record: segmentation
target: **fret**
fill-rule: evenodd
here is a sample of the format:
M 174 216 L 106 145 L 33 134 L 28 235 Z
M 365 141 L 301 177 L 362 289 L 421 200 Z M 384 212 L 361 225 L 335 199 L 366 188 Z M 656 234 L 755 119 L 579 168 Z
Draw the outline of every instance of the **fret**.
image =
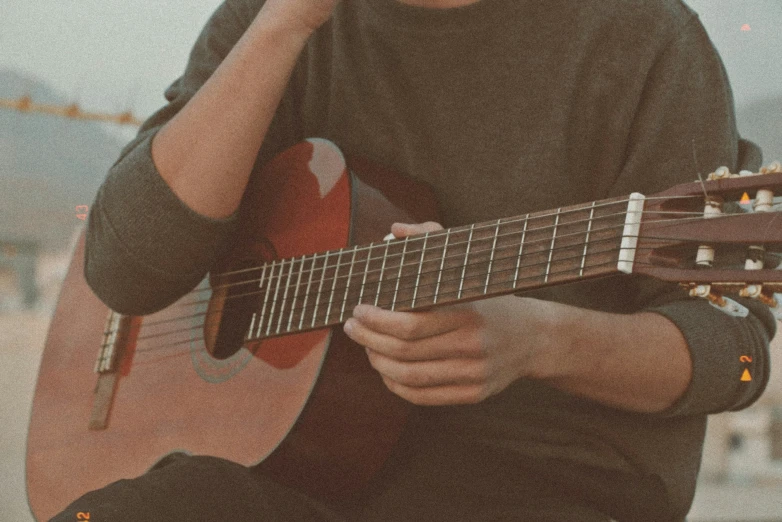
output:
M 326 271 L 328 263 L 328 258 L 331 252 L 326 252 L 324 258 L 324 263 L 320 282 L 316 297 L 315 307 L 313 313 L 312 322 L 311 326 L 314 327 L 316 321 L 317 311 L 324 282 L 325 278 Z
M 355 261 L 358 249 L 358 247 L 354 247 L 353 252 L 350 263 L 350 267 L 344 295 L 339 320 L 341 322 L 343 321 L 348 295 L 349 287 L 352 276 Z
M 516 267 L 513 284 L 514 289 L 516 288 L 517 284 L 522 256 L 523 249 L 525 241 L 529 219 L 530 214 L 528 213 L 524 219 L 524 223 L 520 245 L 517 260 Z
M 579 276 L 582 277 L 584 272 L 586 258 L 588 245 L 592 226 L 595 207 L 596 201 L 593 201 L 591 206 L 587 230 L 585 238 L 581 264 L 579 272 Z
M 276 261 L 273 261 L 271 266 L 270 273 L 269 281 L 265 295 L 262 309 L 259 318 L 258 329 L 256 333 L 256 337 L 260 337 L 261 335 L 262 326 L 269 297 L 271 288 L 271 281 L 274 276 L 274 269 Z
M 246 339 L 248 340 L 252 338 L 252 333 L 257 316 L 257 313 L 254 312 L 252 318 L 251 324 L 248 331 Z
M 446 234 L 440 266 L 438 274 L 436 286 L 433 300 L 433 304 L 436 304 L 437 302 L 438 295 L 446 257 L 446 253 L 448 246 L 450 233 L 450 229 L 446 229 Z
M 388 252 L 389 246 L 391 240 L 387 240 L 386 243 L 381 269 L 379 277 L 378 284 L 376 291 L 376 295 L 375 299 L 374 306 L 378 306 L 378 303 L 380 295 L 380 289 L 382 284 L 383 276 L 387 259 Z
M 283 296 L 283 300 L 279 312 L 279 319 L 275 334 L 279 334 L 283 319 L 284 315 L 284 308 L 286 303 L 293 271 L 293 267 L 295 263 L 295 259 L 291 259 L 291 262 Z
M 498 238 L 499 227 L 502 219 L 498 219 L 495 230 L 492 247 L 491 248 L 490 257 L 485 284 L 484 291 L 484 296 L 488 291 L 489 282 L 491 274 L 494 258 L 495 256 L 496 246 Z
M 297 299 L 299 292 L 305 258 L 307 256 L 302 256 L 298 275 L 293 300 L 291 304 L 291 310 L 289 320 L 287 326 L 287 331 L 290 332 Z
M 419 262 L 418 271 L 416 279 L 412 301 L 411 308 L 415 308 L 415 304 L 422 270 L 422 265 L 424 260 L 427 242 L 428 240 L 429 232 L 427 232 L 424 237 L 424 240 L 421 252 L 421 256 Z
M 329 299 L 326 315 L 324 320 L 324 324 L 327 324 L 330 313 L 334 299 L 335 290 L 338 277 L 338 272 L 341 265 L 341 258 L 343 254 L 343 250 L 340 248 L 337 260 L 333 277 L 331 292 Z
M 315 269 L 318 254 L 314 254 L 312 259 L 312 263 L 310 268 L 308 281 L 304 299 L 298 328 L 301 330 L 303 326 L 304 317 L 306 312 L 307 302 L 309 298 L 311 285 Z
M 272 305 L 270 311 L 269 321 L 267 326 L 266 335 L 268 336 L 270 332 L 273 321 L 274 313 L 276 307 L 278 295 L 279 295 L 280 284 L 282 280 L 284 269 L 285 260 L 283 259 L 280 265 L 280 272 L 278 275 L 277 285 L 276 286 L 274 296 L 272 300 Z
M 465 275 L 468 264 L 467 264 L 470 251 L 474 228 L 475 224 L 471 224 L 470 228 L 464 260 L 461 278 L 460 277 L 459 291 L 458 289 L 457 299 L 461 298 L 463 287 Z
M 374 246 L 374 242 L 368 246 L 367 262 L 366 262 L 359 295 L 358 304 L 361 304 L 364 294 L 367 276 L 370 268 L 370 264 L 372 253 Z
M 554 220 L 554 233 L 551 237 L 551 244 L 548 251 L 548 262 L 546 265 L 546 277 L 542 278 L 544 283 L 548 283 L 548 276 L 551 269 L 551 260 L 554 256 L 554 242 L 557 238 L 557 226 L 559 226 L 559 211 L 563 209 L 558 207 L 557 212 L 557 216 Z
M 255 323 L 257 316 L 257 312 L 254 312 L 253 315 L 250 327 L 247 334 L 247 340 L 251 339 L 253 336 L 253 331 Z M 262 272 L 260 277 L 259 282 L 258 288 L 262 288 L 265 278 L 267 268 L 267 264 L 262 265 Z
M 394 311 L 400 283 L 402 275 L 404 264 L 404 259 L 406 254 L 406 250 L 408 245 L 408 239 L 407 235 L 404 240 L 403 250 L 401 255 L 399 269 L 396 282 L 394 293 L 391 306 L 391 311 Z
M 556 238 L 558 223 L 559 225 L 560 214 L 561 208 L 559 208 L 556 215 L 555 220 L 553 233 L 551 243 L 549 249 L 549 254 L 544 281 L 544 282 L 548 282 L 553 255 L 554 250 L 554 246 Z
M 259 282 L 258 288 L 262 288 L 265 277 L 267 266 L 267 264 L 264 264 L 262 268 L 262 272 L 260 277 Z

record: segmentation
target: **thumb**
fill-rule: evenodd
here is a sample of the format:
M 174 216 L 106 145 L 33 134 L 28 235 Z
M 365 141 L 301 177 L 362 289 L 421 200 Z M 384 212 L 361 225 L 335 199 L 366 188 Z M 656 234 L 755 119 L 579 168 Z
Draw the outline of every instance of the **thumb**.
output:
M 430 221 L 425 223 L 417 224 L 393 223 L 391 227 L 391 233 L 397 238 L 401 238 L 412 235 L 423 234 L 429 232 L 435 232 L 443 229 L 442 225 L 438 223 Z

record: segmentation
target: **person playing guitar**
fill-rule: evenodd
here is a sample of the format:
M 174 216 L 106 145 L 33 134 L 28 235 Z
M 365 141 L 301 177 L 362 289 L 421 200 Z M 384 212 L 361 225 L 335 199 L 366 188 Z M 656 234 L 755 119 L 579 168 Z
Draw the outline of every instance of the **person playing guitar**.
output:
M 731 172 L 760 168 L 760 149 L 737 134 L 731 90 L 722 64 L 696 14 L 680 0 L 574 2 L 560 0 L 225 0 L 212 15 L 193 47 L 185 72 L 164 92 L 168 103 L 150 117 L 110 170 L 91 208 L 85 238 L 84 277 L 95 295 L 118 315 L 143 316 L 161 311 L 192 290 L 210 271 L 215 275 L 250 220 L 240 216 L 277 213 L 271 230 L 307 220 L 314 252 L 333 248 L 320 228 L 336 204 L 280 213 L 272 202 L 286 174 L 267 182 L 261 174 L 279 153 L 312 136 L 337 144 L 352 171 L 351 158 L 362 157 L 408 177 L 404 182 L 383 173 L 368 185 L 410 201 L 431 189 L 438 209 L 388 221 L 394 239 L 366 238 L 404 258 L 414 241 L 436 241 L 445 260 L 452 227 L 462 227 L 460 257 L 470 258 L 471 223 L 486 222 L 484 237 L 502 237 L 503 218 L 552 211 L 545 246 L 555 250 L 559 220 L 572 205 L 635 193 L 648 196 L 726 165 Z M 331 482 L 318 477 L 310 488 L 276 478 L 269 469 L 216 456 L 173 452 L 138 477 L 125 477 L 62 505 L 52 520 L 66 522 L 88 513 L 91 520 L 391 520 L 682 521 L 691 507 L 708 414 L 748 407 L 760 396 L 768 379 L 768 344 L 776 324 L 766 305 L 752 298 L 736 297 L 747 316 L 731 317 L 673 283 L 634 273 L 431 307 L 417 310 L 359 298 L 347 307 L 322 310 L 336 340 L 355 343 L 384 385 L 410 412 L 392 448 L 362 485 L 346 495 L 315 494 Z M 276 285 L 260 286 L 271 306 L 292 308 L 289 316 L 270 314 L 264 333 L 280 333 L 306 321 L 290 304 L 311 293 L 303 281 L 333 260 L 268 264 Z M 345 189 L 336 175 L 300 184 L 291 173 L 291 199 L 328 198 Z M 259 256 L 267 260 L 286 257 L 271 239 Z M 752 360 L 752 381 L 741 381 L 742 356 Z M 359 258 L 373 273 L 391 266 L 373 265 L 372 251 Z M 312 156 L 333 154 L 317 140 L 311 140 Z M 295 283 L 288 295 L 278 282 L 290 272 Z M 246 396 L 261 405 L 265 394 L 248 390 Z M 246 317 L 251 333 L 263 313 Z M 555 276 L 549 256 L 543 279 Z M 204 426 L 195 424 L 183 428 L 196 434 Z M 419 247 L 419 265 L 430 262 Z M 513 234 L 533 233 L 519 224 Z M 306 477 L 307 466 L 289 475 Z M 164 425 L 149 436 L 166 436 Z

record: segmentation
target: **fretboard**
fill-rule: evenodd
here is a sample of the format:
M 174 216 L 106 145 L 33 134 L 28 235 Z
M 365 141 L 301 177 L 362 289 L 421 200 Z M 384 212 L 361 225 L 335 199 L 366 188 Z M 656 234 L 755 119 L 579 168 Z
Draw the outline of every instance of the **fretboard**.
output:
M 259 300 L 247 336 L 248 340 L 304 331 L 342 323 L 350 317 L 354 307 L 360 303 L 367 303 L 391 310 L 409 311 L 497 296 L 549 285 L 560 284 L 617 273 L 622 262 L 621 252 L 628 252 L 626 228 L 640 220 L 640 212 L 628 211 L 628 198 L 623 197 L 441 230 L 437 232 L 269 262 L 248 273 Z

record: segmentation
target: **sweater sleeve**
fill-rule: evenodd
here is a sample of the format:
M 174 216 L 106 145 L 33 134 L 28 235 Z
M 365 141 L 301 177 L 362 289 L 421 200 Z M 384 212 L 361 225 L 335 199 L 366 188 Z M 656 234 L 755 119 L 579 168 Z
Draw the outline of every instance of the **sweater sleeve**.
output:
M 144 122 L 135 138 L 125 146 L 100 188 L 92 205 L 87 226 L 84 275 L 91 289 L 109 307 L 122 314 L 143 315 L 163 309 L 194 288 L 203 278 L 220 252 L 224 250 L 238 225 L 238 211 L 226 218 L 216 219 L 196 213 L 179 199 L 159 174 L 151 157 L 151 142 L 157 131 L 177 113 L 206 81 L 249 26 L 254 14 L 244 1 L 227 0 L 216 9 L 193 45 L 184 74 L 170 85 L 165 92 L 167 103 Z
M 739 138 L 736 126 L 732 93 L 723 64 L 696 15 L 692 15 L 689 21 L 667 45 L 649 73 L 631 131 L 624 167 L 611 190 L 611 197 L 636 191 L 649 195 L 679 183 L 695 181 L 699 170 L 704 176 L 724 164 L 735 173 L 738 168 L 758 169 L 761 157 L 756 146 Z M 747 318 L 732 317 L 716 309 L 704 300 L 690 297 L 680 286 L 643 277 L 636 277 L 637 308 L 664 315 L 679 328 L 687 342 L 692 362 L 693 373 L 688 389 L 676 403 L 657 415 L 666 416 L 702 414 L 741 409 L 750 405 L 763 393 L 769 378 L 769 342 L 776 332 L 776 322 L 766 307 L 750 299 L 734 298 L 751 311 Z M 746 364 L 739 359 L 743 354 L 752 358 L 750 383 L 739 380 Z M 696 151 L 697 167 L 692 149 Z

